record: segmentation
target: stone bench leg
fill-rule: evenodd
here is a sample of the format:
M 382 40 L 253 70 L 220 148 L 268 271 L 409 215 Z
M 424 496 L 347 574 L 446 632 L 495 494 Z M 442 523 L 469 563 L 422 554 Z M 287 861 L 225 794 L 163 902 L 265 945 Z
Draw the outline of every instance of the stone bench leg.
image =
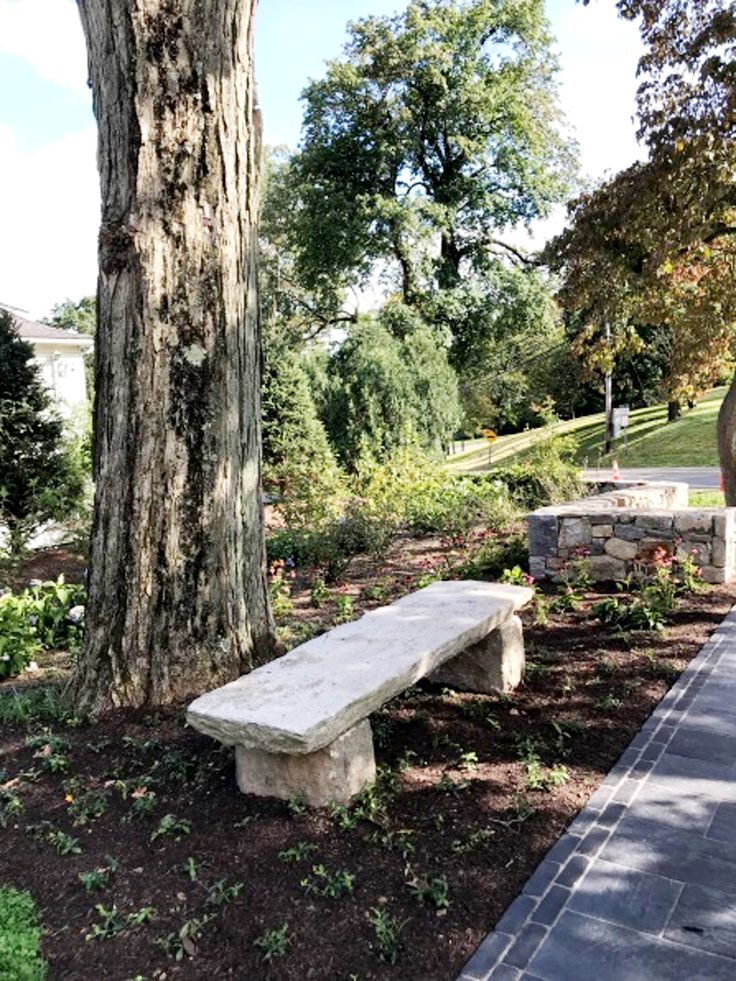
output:
M 432 681 L 465 691 L 486 694 L 511 691 L 517 688 L 524 676 L 525 658 L 522 624 L 518 616 L 514 615 L 484 639 L 448 661 L 430 676 Z
M 272 753 L 262 750 L 236 746 L 236 775 L 238 786 L 243 793 L 287 799 L 302 797 L 312 806 L 323 806 L 332 801 L 344 803 L 375 780 L 376 771 L 371 727 L 367 718 L 349 729 L 327 746 L 313 753 L 303 754 Z

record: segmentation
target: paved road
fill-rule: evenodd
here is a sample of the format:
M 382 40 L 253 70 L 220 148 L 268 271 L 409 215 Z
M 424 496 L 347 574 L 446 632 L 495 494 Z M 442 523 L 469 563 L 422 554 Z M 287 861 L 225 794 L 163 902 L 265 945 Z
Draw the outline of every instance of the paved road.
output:
M 639 469 L 621 468 L 621 480 L 643 480 L 682 481 L 687 482 L 691 489 L 701 489 L 718 490 L 720 483 L 720 473 L 717 467 L 694 467 L 690 468 L 643 468 Z M 585 479 L 610 479 L 611 473 L 610 468 L 601 468 L 600 470 L 590 469 L 584 471 Z
M 524 888 L 463 970 L 461 981 L 732 981 L 736 980 L 736 606 L 652 714 L 599 789 L 546 856 Z

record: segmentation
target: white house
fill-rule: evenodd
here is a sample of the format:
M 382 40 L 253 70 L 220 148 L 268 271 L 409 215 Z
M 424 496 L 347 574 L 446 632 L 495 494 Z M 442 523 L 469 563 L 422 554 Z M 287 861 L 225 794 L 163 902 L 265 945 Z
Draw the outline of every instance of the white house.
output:
M 77 405 L 85 405 L 87 397 L 84 356 L 92 351 L 94 345 L 91 337 L 72 330 L 56 328 L 29 320 L 11 311 L 20 337 L 32 345 L 36 362 L 40 367 L 42 376 L 60 412 L 66 416 L 71 415 Z

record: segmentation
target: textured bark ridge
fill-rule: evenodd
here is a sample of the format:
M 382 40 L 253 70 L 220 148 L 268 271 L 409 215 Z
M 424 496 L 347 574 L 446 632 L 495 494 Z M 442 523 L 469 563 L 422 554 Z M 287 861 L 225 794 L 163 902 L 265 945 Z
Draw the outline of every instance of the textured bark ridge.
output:
M 259 356 L 255 239 L 259 138 L 252 71 L 253 0 L 79 0 L 98 122 L 102 207 L 99 254 L 95 464 L 96 492 L 86 643 L 73 684 L 78 707 L 96 712 L 113 706 L 161 703 L 196 693 L 235 677 L 267 658 L 271 631 L 266 582 L 260 485 Z
M 719 456 L 723 480 L 726 505 L 730 507 L 736 506 L 736 373 L 719 410 L 717 429 Z

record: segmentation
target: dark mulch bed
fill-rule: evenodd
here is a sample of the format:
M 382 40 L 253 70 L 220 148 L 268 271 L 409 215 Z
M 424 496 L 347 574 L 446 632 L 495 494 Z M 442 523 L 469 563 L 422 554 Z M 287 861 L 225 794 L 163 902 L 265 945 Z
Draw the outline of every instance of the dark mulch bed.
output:
M 363 813 L 303 810 L 298 804 L 241 796 L 235 786 L 232 753 L 184 727 L 181 707 L 160 712 L 124 712 L 93 726 L 52 722 L 49 731 L 69 744 L 40 739 L 33 748 L 26 745 L 28 735 L 43 733 L 43 725 L 3 726 L 0 745 L 5 804 L 16 793 L 24 809 L 8 816 L 0 837 L 1 879 L 32 891 L 47 927 L 43 947 L 52 978 L 86 979 L 179 978 L 451 979 L 517 893 L 543 855 L 593 791 L 670 684 L 736 600 L 736 590 L 730 586 L 683 598 L 672 625 L 662 634 L 612 636 L 587 615 L 598 596 L 588 592 L 578 610 L 553 615 L 546 626 L 526 625 L 529 672 L 524 686 L 511 697 L 464 695 L 423 684 L 372 717 L 382 775 L 376 792 L 363 801 Z M 384 911 L 401 927 L 396 965 L 381 960 L 371 911 Z M 308 886 L 322 881 L 311 869 L 316 865 L 355 876 L 351 892 L 334 899 L 318 894 Z M 284 955 L 265 963 L 256 939 L 286 923 L 291 940 Z M 85 892 L 77 874 L 120 863 L 99 892 Z M 61 856 L 48 834 L 59 830 L 77 839 L 80 852 Z M 166 814 L 188 822 L 189 828 L 150 838 Z M 554 766 L 565 766 L 568 779 L 554 787 L 549 781 Z M 150 922 L 135 925 L 126 918 L 151 906 Z M 91 936 L 107 914 L 109 939 Z M 90 812 L 96 802 L 104 813 L 82 820 L 85 801 Z M 429 884 L 433 898 L 416 896 Z M 358 573 L 349 588 L 358 596 Z

